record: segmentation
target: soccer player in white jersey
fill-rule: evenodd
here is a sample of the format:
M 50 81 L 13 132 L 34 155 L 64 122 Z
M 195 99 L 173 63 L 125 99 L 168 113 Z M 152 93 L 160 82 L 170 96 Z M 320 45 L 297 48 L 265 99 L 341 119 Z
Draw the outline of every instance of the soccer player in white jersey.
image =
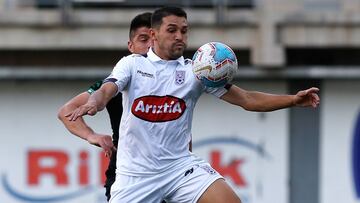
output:
M 294 106 L 315 107 L 319 104 L 318 89 L 314 88 L 300 91 L 295 95 L 276 95 L 245 90 L 230 84 L 220 88 L 209 88 L 202 85 L 193 74 L 190 60 L 185 60 L 182 55 L 187 45 L 188 30 L 187 15 L 181 8 L 173 7 L 165 7 L 155 11 L 152 16 L 152 23 L 151 36 L 155 43 L 146 55 L 133 55 L 122 58 L 117 64 L 111 74 L 105 81 L 101 88 L 92 95 L 86 104 L 78 108 L 71 116 L 71 121 L 86 114 L 93 115 L 102 110 L 110 99 L 119 92 L 123 92 L 123 105 L 124 109 L 121 123 L 117 157 L 117 177 L 112 189 L 110 203 L 156 203 L 163 199 L 169 202 L 190 203 L 194 202 L 205 203 L 241 203 L 240 199 L 223 179 L 208 163 L 189 152 L 187 147 L 191 136 L 191 127 L 193 110 L 198 99 L 204 91 L 231 103 L 251 111 L 271 111 Z

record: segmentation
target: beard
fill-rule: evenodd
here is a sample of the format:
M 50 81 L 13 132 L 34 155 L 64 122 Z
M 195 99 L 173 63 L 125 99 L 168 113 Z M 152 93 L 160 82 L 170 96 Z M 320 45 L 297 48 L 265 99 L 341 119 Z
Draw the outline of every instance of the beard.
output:
M 175 45 L 172 45 L 170 54 L 169 54 L 171 59 L 173 60 L 177 59 L 182 56 L 183 56 L 184 51 L 186 47 L 186 44 L 183 44 L 183 46 L 177 46 L 177 44 L 173 44 Z

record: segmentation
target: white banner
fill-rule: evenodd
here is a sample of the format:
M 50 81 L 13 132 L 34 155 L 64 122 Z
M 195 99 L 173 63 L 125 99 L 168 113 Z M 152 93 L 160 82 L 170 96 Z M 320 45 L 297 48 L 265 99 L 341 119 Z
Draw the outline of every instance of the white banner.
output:
M 103 183 L 107 164 L 102 151 L 67 132 L 56 116 L 59 107 L 82 90 L 86 90 L 90 82 L 69 82 L 65 84 L 58 82 L 14 82 L 9 83 L 1 83 L 0 88 L 1 95 L 0 106 L 1 117 L 0 124 L 0 132 L 2 140 L 0 150 L 1 164 L 0 201 L 8 203 L 37 202 L 56 203 L 77 203 L 81 202 L 94 203 L 101 203 L 105 202 Z M 244 203 L 268 203 L 272 202 L 287 203 L 288 197 L 287 187 L 288 183 L 288 125 L 287 110 L 268 113 L 255 113 L 247 112 L 238 107 L 227 104 L 209 95 L 203 95 L 200 100 L 194 114 L 193 131 L 193 148 L 195 153 L 209 161 L 215 169 L 222 173 L 234 189 L 241 197 Z M 244 83 L 240 85 L 248 89 L 259 90 L 276 93 L 285 93 L 285 87 L 283 83 L 263 82 L 265 83 Z M 88 121 L 97 131 L 111 133 L 107 112 L 104 112 L 94 118 L 88 117 Z

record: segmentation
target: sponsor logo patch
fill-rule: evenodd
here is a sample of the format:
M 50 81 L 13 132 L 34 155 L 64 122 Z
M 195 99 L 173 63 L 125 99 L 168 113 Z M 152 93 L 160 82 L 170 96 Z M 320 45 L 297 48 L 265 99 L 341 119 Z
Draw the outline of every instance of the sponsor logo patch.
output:
M 212 175 L 217 173 L 216 172 L 214 169 L 207 165 L 201 165 L 203 166 L 199 166 L 208 173 Z
M 137 70 L 137 73 L 140 74 L 141 74 L 141 76 L 145 77 L 154 78 L 154 75 L 146 72 L 140 71 L 142 70 Z
M 185 101 L 179 98 L 170 95 L 164 96 L 158 96 L 150 95 L 146 96 L 140 97 L 134 100 L 131 110 L 132 114 L 141 119 L 152 122 L 164 122 L 168 121 L 175 120 L 182 116 L 186 108 Z
M 193 173 L 194 169 L 195 168 L 190 168 L 192 169 L 187 170 L 184 175 L 185 176 L 186 176 Z

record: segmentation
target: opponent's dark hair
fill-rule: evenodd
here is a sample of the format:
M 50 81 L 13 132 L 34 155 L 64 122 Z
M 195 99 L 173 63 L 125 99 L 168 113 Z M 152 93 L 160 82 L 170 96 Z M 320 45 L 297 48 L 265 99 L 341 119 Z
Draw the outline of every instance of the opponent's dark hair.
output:
M 152 14 L 150 12 L 147 12 L 140 14 L 135 17 L 131 22 L 130 26 L 129 37 L 131 40 L 134 36 L 134 34 L 137 29 L 141 27 L 144 27 L 151 28 L 151 18 Z
M 165 17 L 172 15 L 178 16 L 179 17 L 183 17 L 186 19 L 187 19 L 187 15 L 185 11 L 182 8 L 173 6 L 166 6 L 168 7 L 163 7 L 156 10 L 155 10 L 153 14 L 152 13 L 151 24 L 152 28 L 159 28 L 162 23 L 162 19 Z

